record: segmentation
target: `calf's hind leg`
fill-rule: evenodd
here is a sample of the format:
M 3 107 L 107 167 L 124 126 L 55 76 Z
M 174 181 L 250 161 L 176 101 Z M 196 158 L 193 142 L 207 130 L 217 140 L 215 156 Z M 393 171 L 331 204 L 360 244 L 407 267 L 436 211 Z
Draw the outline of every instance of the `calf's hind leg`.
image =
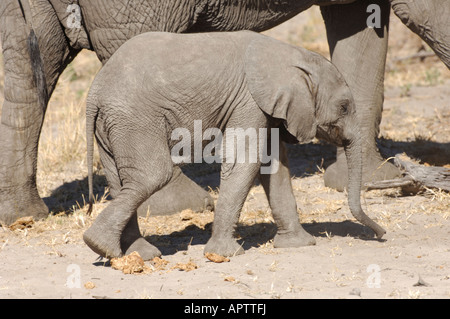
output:
M 137 217 L 137 209 L 142 202 L 169 182 L 172 176 L 173 167 L 167 145 L 157 145 L 150 143 L 140 143 L 138 152 L 130 153 L 130 145 L 117 145 L 114 150 L 115 159 L 122 186 L 116 197 L 110 203 L 98 216 L 92 225 L 85 233 L 83 237 L 86 244 L 95 252 L 104 257 L 110 258 L 119 257 L 137 250 L 143 259 L 148 260 L 161 255 L 160 251 L 148 242 L 140 234 Z M 122 134 L 122 141 L 140 140 L 135 135 L 131 140 Z M 160 152 L 153 152 L 157 148 Z
M 146 217 L 150 212 L 152 216 L 157 215 L 169 215 L 183 210 L 188 208 L 194 211 L 214 210 L 214 201 L 207 191 L 203 190 L 200 186 L 186 176 L 179 167 L 174 167 L 172 177 L 169 183 L 160 190 L 156 192 L 140 205 L 137 210 L 139 216 Z M 96 122 L 96 137 L 98 142 L 100 157 L 108 183 L 111 196 L 115 198 L 121 187 L 121 182 L 119 178 L 115 161 L 111 154 L 112 152 L 108 140 L 104 138 L 106 130 L 103 128 L 104 122 L 101 120 Z
M 100 132 L 104 132 L 103 121 L 97 121 L 96 126 L 97 127 L 96 138 L 98 142 L 98 146 L 100 157 L 108 183 L 110 193 L 113 199 L 117 197 L 122 187 L 116 163 L 112 155 L 112 150 L 109 141 Z M 142 258 L 146 260 L 152 259 L 157 252 L 154 252 L 153 249 L 146 250 L 145 248 L 148 244 L 145 238 L 142 237 L 139 228 L 137 215 L 133 214 L 124 230 L 123 230 L 120 241 L 121 247 L 121 251 L 127 255 L 134 251 L 139 251 Z

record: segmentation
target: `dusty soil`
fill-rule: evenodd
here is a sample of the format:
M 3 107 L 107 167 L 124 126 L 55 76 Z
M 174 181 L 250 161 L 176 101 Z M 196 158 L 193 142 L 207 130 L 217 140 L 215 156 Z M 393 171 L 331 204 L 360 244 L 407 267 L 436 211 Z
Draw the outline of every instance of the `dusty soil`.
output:
M 388 231 L 382 242 L 362 236 L 365 229 L 352 218 L 346 202 L 346 194 L 323 187 L 322 169 L 333 161 L 334 147 L 319 142 L 288 148 L 292 167 L 292 182 L 297 200 L 300 218 L 306 230 L 316 237 L 316 246 L 291 249 L 274 249 L 272 239 L 276 230 L 262 187 L 256 184 L 248 196 L 237 230 L 237 236 L 246 253 L 216 264 L 203 255 L 203 248 L 210 235 L 213 212 L 195 213 L 185 211 L 169 216 L 150 216 L 140 219 L 141 230 L 163 253 L 162 260 L 127 267 L 126 274 L 92 252 L 82 241 L 82 235 L 95 217 L 109 201 L 106 193 L 102 195 L 105 185 L 100 169 L 96 182 L 99 197 L 92 217 L 87 217 L 82 196 L 87 194 L 82 124 L 76 141 L 64 140 L 64 145 L 70 144 L 63 162 L 62 156 L 55 158 L 55 141 L 52 137 L 60 117 L 48 113 L 48 118 L 59 119 L 46 125 L 40 152 L 39 190 L 52 211 L 52 216 L 42 221 L 31 222 L 15 229 L 0 226 L 0 298 L 285 298 L 450 298 L 450 194 L 434 189 L 424 189 L 416 194 L 406 194 L 398 188 L 363 192 L 363 208 Z M 402 44 L 397 46 L 388 63 L 385 103 L 379 145 L 386 158 L 402 152 L 426 165 L 448 166 L 450 162 L 450 74 L 435 58 L 418 61 L 393 62 L 395 57 L 407 56 L 410 52 Z M 290 24 L 271 31 L 275 37 L 280 33 L 291 42 L 301 42 L 313 49 L 326 50 L 322 33 L 310 28 L 318 17 L 299 17 L 294 27 Z M 217 166 L 190 166 L 185 171 L 218 198 Z M 81 101 L 86 94 L 79 93 L 79 82 L 73 78 L 80 66 L 75 64 L 69 79 L 62 77 L 61 87 L 75 87 Z M 59 89 L 52 98 L 53 104 L 61 104 L 70 98 L 69 90 Z M 413 77 L 408 73 L 411 69 L 426 71 Z M 302 39 L 292 38 L 298 30 L 303 31 Z M 80 78 L 86 89 L 91 78 Z M 86 62 L 81 62 L 81 68 L 86 68 Z M 62 110 L 51 106 L 56 113 Z M 83 115 L 78 122 L 83 123 Z

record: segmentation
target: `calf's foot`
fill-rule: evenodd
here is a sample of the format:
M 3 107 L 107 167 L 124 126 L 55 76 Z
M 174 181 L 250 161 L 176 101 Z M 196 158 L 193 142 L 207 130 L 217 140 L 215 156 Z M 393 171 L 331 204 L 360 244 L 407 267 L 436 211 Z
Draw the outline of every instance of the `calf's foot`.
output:
M 235 239 L 231 238 L 216 238 L 212 237 L 207 243 L 204 249 L 204 253 L 214 253 L 222 256 L 229 257 L 244 254 L 244 250 L 241 245 L 238 244 Z
M 130 245 L 125 249 L 125 255 L 128 255 L 135 251 L 139 253 L 139 254 L 143 260 L 151 260 L 156 257 L 160 257 L 161 256 L 161 252 L 154 246 L 147 241 L 144 237 L 141 237 L 137 239 Z
M 284 248 L 299 247 L 315 245 L 316 241 L 314 237 L 308 233 L 302 228 L 297 231 L 293 232 L 278 232 L 274 239 L 274 248 Z
M 145 239 L 141 234 L 139 227 L 137 214 L 134 214 L 129 221 L 122 234 L 121 239 L 121 248 L 124 255 L 128 255 L 135 251 L 145 260 L 151 260 L 155 257 L 161 256 L 161 252 L 154 246 Z
M 92 225 L 87 229 L 83 235 L 83 239 L 87 246 L 100 256 L 106 258 L 115 258 L 123 256 L 120 239 L 121 237 L 121 230 L 115 228 L 108 223 L 102 212 L 96 219 Z

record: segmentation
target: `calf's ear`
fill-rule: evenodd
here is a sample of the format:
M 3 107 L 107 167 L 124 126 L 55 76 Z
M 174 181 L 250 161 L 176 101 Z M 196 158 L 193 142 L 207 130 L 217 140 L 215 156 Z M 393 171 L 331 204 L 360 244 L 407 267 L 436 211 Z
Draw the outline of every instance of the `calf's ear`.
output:
M 291 46 L 269 38 L 260 38 L 252 41 L 247 49 L 245 59 L 245 67 L 247 86 L 253 98 L 262 111 L 271 117 L 283 120 L 284 125 L 288 132 L 296 138 L 299 143 L 308 143 L 315 137 L 317 125 L 315 114 L 315 87 L 312 81 L 312 64 L 308 65 L 311 52 Z

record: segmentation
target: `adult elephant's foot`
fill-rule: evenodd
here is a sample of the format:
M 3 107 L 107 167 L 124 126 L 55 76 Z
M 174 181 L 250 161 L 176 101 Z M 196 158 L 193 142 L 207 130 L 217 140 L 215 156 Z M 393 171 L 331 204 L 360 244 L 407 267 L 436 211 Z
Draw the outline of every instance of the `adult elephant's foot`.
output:
M 18 218 L 31 216 L 36 220 L 42 219 L 47 217 L 49 213 L 49 209 L 48 208 L 38 194 L 36 187 L 32 187 L 28 184 L 23 186 L 5 187 L 0 187 L 0 224 L 9 225 L 15 222 Z
M 214 210 L 214 201 L 210 194 L 191 180 L 180 171 L 164 188 L 163 188 L 154 194 L 142 204 L 138 209 L 138 215 L 145 217 L 150 213 L 152 215 L 168 215 L 176 213 L 186 209 L 190 209 L 194 211 Z
M 374 152 L 370 154 L 366 154 L 363 159 L 362 184 L 363 189 L 365 183 L 398 178 L 401 174 L 400 170 L 394 165 L 382 158 L 378 152 Z M 324 176 L 324 180 L 325 186 L 341 191 L 347 188 L 348 182 L 348 171 L 345 153 L 338 150 L 336 162 L 329 166 L 326 170 Z
M 274 248 L 286 248 L 299 247 L 315 245 L 316 241 L 314 237 L 308 233 L 302 228 L 295 232 L 278 232 L 274 239 Z

